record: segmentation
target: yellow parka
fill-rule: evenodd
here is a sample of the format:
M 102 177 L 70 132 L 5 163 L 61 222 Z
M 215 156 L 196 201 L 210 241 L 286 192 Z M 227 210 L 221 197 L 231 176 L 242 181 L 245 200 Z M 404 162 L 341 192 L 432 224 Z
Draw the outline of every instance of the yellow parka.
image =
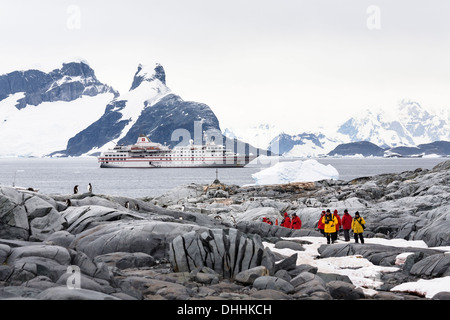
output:
M 332 233 L 336 232 L 336 226 L 338 223 L 338 221 L 336 217 L 330 214 L 327 219 L 327 215 L 324 215 L 322 219 L 322 223 L 324 224 L 324 232 L 327 233 Z
M 352 223 L 352 228 L 353 232 L 359 234 L 359 233 L 363 233 L 364 229 L 363 229 L 362 225 L 365 225 L 365 220 L 361 217 L 360 217 L 357 219 L 353 218 Z

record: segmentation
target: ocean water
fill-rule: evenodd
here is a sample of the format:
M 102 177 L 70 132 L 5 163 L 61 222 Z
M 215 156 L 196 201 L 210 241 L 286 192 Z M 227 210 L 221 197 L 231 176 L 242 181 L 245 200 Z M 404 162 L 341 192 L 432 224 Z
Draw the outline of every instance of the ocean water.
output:
M 93 184 L 93 193 L 123 196 L 137 198 L 158 196 L 177 186 L 192 183 L 212 183 L 216 177 L 216 168 L 187 168 L 125 169 L 100 168 L 96 158 L 0 158 L 0 185 L 38 188 L 40 193 L 49 194 L 72 194 L 74 185 L 79 185 L 79 192 L 86 192 L 88 183 Z M 360 177 L 384 173 L 398 173 L 419 168 L 430 169 L 449 158 L 366 158 L 362 159 L 350 158 L 321 158 L 316 160 L 325 165 L 330 164 L 336 168 L 341 180 L 349 180 Z M 227 184 L 245 185 L 255 183 L 251 175 L 261 170 L 261 168 L 219 168 L 217 172 L 220 181 Z

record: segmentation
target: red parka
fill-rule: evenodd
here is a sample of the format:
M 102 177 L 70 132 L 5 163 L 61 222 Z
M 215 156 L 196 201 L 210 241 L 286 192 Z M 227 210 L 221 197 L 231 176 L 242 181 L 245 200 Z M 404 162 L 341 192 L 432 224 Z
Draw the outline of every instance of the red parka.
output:
M 351 216 L 347 211 L 343 216 L 341 220 L 343 229 L 346 230 L 350 230 L 352 226 L 352 218 Z
M 291 229 L 301 229 L 301 227 L 302 223 L 300 218 L 296 215 L 294 213 L 291 224 Z
M 320 218 L 318 222 L 318 229 L 320 230 L 324 230 L 324 224 L 322 220 L 323 216 L 325 215 L 325 211 L 322 211 L 321 217 Z
M 291 228 L 291 220 L 286 211 L 284 214 L 284 218 L 280 225 L 287 228 Z
M 339 231 L 339 229 L 342 224 L 340 216 L 338 215 L 338 211 L 336 210 L 334 210 L 333 217 L 336 217 L 338 222 L 338 224 L 336 226 L 336 231 Z

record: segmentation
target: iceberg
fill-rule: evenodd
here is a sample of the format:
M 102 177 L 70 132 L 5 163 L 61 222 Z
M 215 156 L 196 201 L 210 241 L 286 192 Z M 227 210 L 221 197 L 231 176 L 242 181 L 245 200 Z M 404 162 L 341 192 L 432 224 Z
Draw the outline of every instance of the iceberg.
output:
M 264 169 L 252 175 L 256 185 L 282 184 L 294 182 L 310 182 L 331 179 L 339 180 L 339 172 L 331 165 L 324 165 L 313 159 L 304 161 L 300 160 L 287 162 L 279 162 L 272 166 Z

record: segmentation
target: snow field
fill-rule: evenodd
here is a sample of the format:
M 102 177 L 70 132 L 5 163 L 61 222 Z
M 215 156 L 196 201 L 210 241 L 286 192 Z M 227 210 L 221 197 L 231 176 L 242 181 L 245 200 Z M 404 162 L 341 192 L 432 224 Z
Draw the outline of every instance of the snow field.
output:
M 362 289 L 367 297 L 377 293 L 376 289 L 382 285 L 381 274 L 387 272 L 393 272 L 398 271 L 400 267 L 405 261 L 406 257 L 412 253 L 404 253 L 397 256 L 396 263 L 399 267 L 387 267 L 374 265 L 368 260 L 359 255 L 353 256 L 325 258 L 316 259 L 319 257 L 318 249 L 321 245 L 326 244 L 326 237 L 298 237 L 294 238 L 283 238 L 286 240 L 304 240 L 312 243 L 310 244 L 303 244 L 304 251 L 295 251 L 291 249 L 277 249 L 273 243 L 263 242 L 264 246 L 275 252 L 288 257 L 296 253 L 298 254 L 297 265 L 303 264 L 307 264 L 318 268 L 318 272 L 338 274 L 348 276 L 354 285 Z M 450 291 L 450 277 L 446 277 L 429 280 L 420 280 L 416 282 L 405 283 L 392 289 L 392 291 L 409 292 L 415 292 L 428 298 L 430 298 L 440 291 Z M 390 240 L 375 238 L 366 238 L 365 243 L 371 243 L 391 246 L 404 247 L 412 247 L 427 248 L 427 245 L 422 241 L 409 241 L 401 239 L 394 239 Z M 450 248 L 444 247 L 439 248 L 434 248 L 450 252 Z M 337 243 L 341 242 L 339 239 Z

